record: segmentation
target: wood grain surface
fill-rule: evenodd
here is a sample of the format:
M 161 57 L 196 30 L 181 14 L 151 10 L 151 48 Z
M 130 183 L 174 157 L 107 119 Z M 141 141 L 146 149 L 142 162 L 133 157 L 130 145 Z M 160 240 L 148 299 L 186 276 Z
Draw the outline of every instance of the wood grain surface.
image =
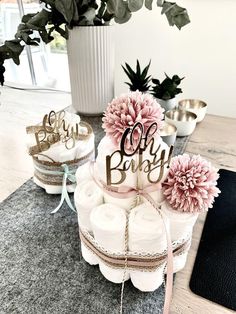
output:
M 207 115 L 203 121 L 198 124 L 187 145 L 186 152 L 192 154 L 200 154 L 212 162 L 215 167 L 236 171 L 236 119 Z M 189 288 L 189 282 L 203 228 L 206 214 L 201 214 L 194 228 L 192 244 L 188 257 L 187 263 L 184 269 L 176 275 L 171 311 L 171 314 L 221 314 L 234 313 L 234 311 L 225 308 L 212 302 L 198 296 L 192 293 Z

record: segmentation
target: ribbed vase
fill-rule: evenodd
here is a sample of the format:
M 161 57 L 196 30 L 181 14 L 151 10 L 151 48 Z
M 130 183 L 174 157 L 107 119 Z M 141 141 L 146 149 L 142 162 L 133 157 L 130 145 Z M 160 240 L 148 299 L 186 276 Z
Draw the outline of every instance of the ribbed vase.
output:
M 108 104 L 114 97 L 114 47 L 113 26 L 81 26 L 79 27 L 75 27 L 69 31 L 69 38 L 67 41 L 68 59 L 70 76 L 72 100 L 72 104 L 77 112 L 87 114 L 93 115 L 102 113 Z

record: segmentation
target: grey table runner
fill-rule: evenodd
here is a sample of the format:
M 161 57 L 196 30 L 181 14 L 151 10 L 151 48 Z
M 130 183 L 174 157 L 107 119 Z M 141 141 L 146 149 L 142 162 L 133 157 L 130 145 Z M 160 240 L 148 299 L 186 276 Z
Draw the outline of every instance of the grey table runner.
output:
M 98 266 L 90 266 L 82 259 L 76 214 L 71 211 L 67 206 L 63 205 L 59 212 L 54 215 L 49 214 L 59 202 L 60 196 L 46 194 L 44 190 L 35 185 L 32 180 L 29 180 L 0 204 L 0 314 L 38 314 L 47 313 L 54 314 L 58 313 L 63 314 L 87 313 L 94 314 L 119 313 L 120 295 L 121 285 L 114 284 L 106 280 L 99 271 Z M 130 281 L 125 284 L 124 309 L 124 314 L 162 313 L 164 298 L 164 288 L 160 287 L 157 291 L 150 293 L 143 293 L 134 288 Z M 184 151 L 187 138 L 177 139 L 175 154 L 179 154 Z M 99 118 L 93 125 L 97 136 L 97 142 L 103 135 Z M 86 120 L 91 123 L 91 118 Z

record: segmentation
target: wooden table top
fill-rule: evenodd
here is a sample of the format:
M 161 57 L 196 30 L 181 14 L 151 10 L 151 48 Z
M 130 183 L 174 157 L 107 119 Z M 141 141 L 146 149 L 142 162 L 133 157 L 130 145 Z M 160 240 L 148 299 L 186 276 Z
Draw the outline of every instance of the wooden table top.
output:
M 198 124 L 187 145 L 186 152 L 192 154 L 199 154 L 212 162 L 215 167 L 236 171 L 236 119 L 210 115 L 206 115 L 205 119 L 200 123 Z M 191 248 L 188 255 L 188 259 L 185 268 L 176 275 L 172 305 L 171 310 L 171 314 L 220 314 L 235 313 L 232 311 L 196 295 L 191 292 L 189 288 L 189 283 L 199 243 L 206 216 L 206 214 L 201 214 L 194 228 Z
M 0 162 L 1 166 L 0 187 L 0 202 L 14 191 L 22 184 L 32 176 L 33 172 L 31 158 L 26 154 L 25 131 L 25 126 L 34 124 L 41 120 L 43 115 L 51 109 L 58 110 L 62 109 L 70 105 L 71 101 L 70 95 L 61 93 L 49 92 L 34 92 L 14 90 L 5 87 L 1 88 L 0 123 L 0 143 L 1 147 Z M 236 119 L 211 115 L 207 115 L 203 122 L 199 123 L 196 128 L 187 145 L 186 152 L 193 154 L 200 154 L 209 160 L 217 167 L 236 171 Z M 186 267 L 180 272 L 176 276 L 171 312 L 173 314 L 225 314 L 234 312 L 211 302 L 193 294 L 189 289 L 189 281 L 206 215 L 202 214 L 195 226 L 193 234 L 193 239 Z

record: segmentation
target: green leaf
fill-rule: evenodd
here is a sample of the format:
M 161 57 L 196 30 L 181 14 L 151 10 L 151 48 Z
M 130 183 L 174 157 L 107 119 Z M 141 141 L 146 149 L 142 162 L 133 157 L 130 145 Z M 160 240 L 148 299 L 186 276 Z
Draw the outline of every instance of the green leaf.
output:
M 4 81 L 4 77 L 5 67 L 3 66 L 3 62 L 2 65 L 0 62 L 0 84 L 3 86 L 5 79 Z M 0 61 L 1 59 L 1 54 L 0 56 Z
M 135 77 L 135 74 L 130 73 L 123 65 L 122 67 L 123 69 L 126 74 L 131 81 L 133 81 Z
M 98 11 L 97 17 L 101 19 L 102 18 L 104 13 L 105 13 L 106 5 L 106 3 L 102 1 L 100 7 Z
M 124 16 L 122 17 L 118 17 L 114 16 L 114 21 L 119 24 L 123 24 L 127 22 L 128 22 L 132 15 L 131 12 L 127 11 L 126 11 Z
M 55 7 L 55 0 L 41 0 L 41 2 L 45 3 L 47 8 L 50 9 L 50 7 L 53 8 Z
M 47 25 L 49 18 L 50 13 L 48 11 L 44 10 L 42 10 L 29 19 L 26 24 L 28 28 L 31 28 L 33 30 L 38 30 L 42 29 Z
M 143 0 L 128 0 L 128 7 L 131 12 L 135 12 L 141 9 L 143 5 Z
M 42 39 L 44 43 L 48 44 L 50 42 L 54 39 L 50 34 L 50 32 L 47 32 L 46 29 L 43 29 L 39 31 L 40 36 Z
M 157 0 L 157 5 L 158 7 L 162 7 L 164 2 L 164 0 Z
M 139 77 L 141 73 L 141 71 L 139 62 L 137 59 L 136 72 Z
M 161 13 L 166 15 L 168 22 L 170 26 L 174 26 L 174 25 L 179 29 L 191 22 L 190 21 L 187 10 L 186 9 L 179 6 L 175 3 L 164 1 L 162 8 L 162 12 Z
M 77 5 L 75 0 L 55 0 L 55 8 L 63 15 L 65 19 L 68 23 L 69 24 L 73 21 L 78 21 L 79 16 L 78 15 Z
M 111 14 L 106 10 L 103 16 L 103 20 L 106 22 L 110 22 L 110 21 L 114 16 L 115 15 Z
M 108 13 L 113 14 L 117 11 L 117 4 L 118 2 L 114 0 L 108 0 L 107 5 L 107 9 Z
M 90 23 L 93 23 L 93 19 L 95 18 L 96 14 L 96 10 L 93 8 L 88 9 L 82 16 Z
M 18 41 L 23 40 L 27 45 L 31 45 L 36 46 L 40 41 L 40 39 L 38 38 L 33 38 L 33 39 L 29 36 L 33 34 L 33 31 L 25 24 L 21 24 L 18 26 L 17 33 L 16 32 L 15 37 Z
M 149 63 L 144 69 L 141 75 L 141 77 L 143 80 L 146 76 L 148 72 L 151 62 L 151 61 L 150 59 Z
M 153 0 L 145 0 L 145 7 L 150 10 L 152 10 L 152 6 Z
M 129 65 L 130 64 L 125 63 L 126 67 L 130 74 L 134 76 L 135 78 L 135 73 Z
M 5 41 L 5 47 L 6 47 L 8 52 L 15 63 L 15 64 L 19 65 L 20 63 L 19 56 L 23 50 L 24 48 L 25 47 L 21 45 L 18 40 L 12 40 L 10 41 Z
M 160 85 L 160 81 L 157 79 L 152 79 L 153 84 Z
M 63 38 L 68 39 L 68 33 L 67 29 L 68 28 L 64 29 L 60 27 L 55 27 L 55 31 L 57 31 Z
M 128 3 L 122 0 L 108 0 L 107 5 L 107 9 L 110 14 L 114 14 L 115 17 L 119 20 L 127 19 L 129 14 L 130 14 L 131 17 L 130 11 L 128 7 Z M 118 23 L 120 23 L 119 21 Z
M 33 17 L 37 14 L 39 13 L 30 13 L 25 15 L 22 17 L 22 23 L 26 23 Z

